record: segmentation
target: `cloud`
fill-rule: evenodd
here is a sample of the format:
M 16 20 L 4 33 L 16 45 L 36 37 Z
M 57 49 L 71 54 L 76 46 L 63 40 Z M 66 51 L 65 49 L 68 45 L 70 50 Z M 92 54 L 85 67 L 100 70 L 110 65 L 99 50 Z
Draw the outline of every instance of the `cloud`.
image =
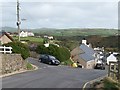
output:
M 21 27 L 25 29 L 27 25 L 27 28 L 49 27 L 58 28 L 64 28 L 77 27 L 84 28 L 89 27 L 93 27 L 113 28 L 117 28 L 118 25 L 117 24 L 118 19 L 117 2 L 80 2 L 76 2 L 71 0 L 71 2 L 47 2 L 21 2 L 20 4 L 21 8 L 20 13 L 21 18 L 23 18 L 27 19 L 26 21 L 22 21 Z M 8 26 L 9 25 L 14 27 L 15 26 L 16 18 L 16 3 L 14 2 L 7 2 L 3 5 L 7 6 L 3 8 L 3 24 L 4 26 Z M 6 7 L 9 6 L 11 7 Z M 11 21 L 11 25 L 10 23 Z

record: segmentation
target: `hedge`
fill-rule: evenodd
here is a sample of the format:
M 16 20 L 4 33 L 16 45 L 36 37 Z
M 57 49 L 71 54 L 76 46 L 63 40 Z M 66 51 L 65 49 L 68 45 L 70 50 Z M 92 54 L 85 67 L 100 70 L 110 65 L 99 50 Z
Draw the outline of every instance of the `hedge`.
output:
M 50 44 L 49 47 L 45 47 L 44 45 L 38 45 L 37 49 L 36 50 L 37 53 L 42 54 L 47 54 L 55 56 L 56 58 L 62 62 L 63 62 L 70 59 L 70 53 L 68 49 L 64 47 L 58 47 L 52 44 Z
M 9 46 L 13 47 L 12 48 L 12 53 L 22 54 L 20 55 L 24 58 L 22 59 L 27 59 L 25 58 L 29 57 L 30 53 L 28 46 L 20 42 L 11 42 L 3 45 L 10 47 Z

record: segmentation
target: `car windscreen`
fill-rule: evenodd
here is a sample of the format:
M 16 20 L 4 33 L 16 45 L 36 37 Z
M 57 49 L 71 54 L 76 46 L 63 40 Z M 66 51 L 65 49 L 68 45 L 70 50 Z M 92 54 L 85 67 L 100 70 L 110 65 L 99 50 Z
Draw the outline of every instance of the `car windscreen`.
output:
M 53 56 L 49 56 L 49 58 L 53 59 L 57 59 Z

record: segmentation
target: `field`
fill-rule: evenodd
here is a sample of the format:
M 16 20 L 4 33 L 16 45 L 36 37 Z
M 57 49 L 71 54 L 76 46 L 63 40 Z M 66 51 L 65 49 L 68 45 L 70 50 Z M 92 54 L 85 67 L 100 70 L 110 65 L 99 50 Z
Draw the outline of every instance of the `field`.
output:
M 86 36 L 93 35 L 108 36 L 115 36 L 118 32 L 118 30 L 114 29 L 52 29 L 54 30 L 50 29 L 51 30 L 47 29 L 43 29 L 45 30 L 39 29 L 35 29 L 37 30 L 33 30 L 33 32 L 41 35 L 42 34 L 46 34 L 56 36 Z
M 21 40 L 32 42 L 42 43 L 43 41 L 43 39 L 42 38 L 32 37 L 21 37 L 20 40 L 23 41 Z M 13 37 L 13 39 L 17 40 L 19 38 L 17 37 Z
M 73 28 L 63 29 L 49 28 L 38 28 L 36 29 L 28 29 L 28 31 L 31 31 L 35 33 L 35 34 L 44 35 L 44 34 L 56 36 L 86 36 L 93 35 L 108 36 L 116 36 L 114 35 L 118 34 L 118 29 L 111 29 L 97 28 Z M 1 28 L 7 32 L 17 32 L 17 29 L 16 28 L 8 27 L 2 27 L 4 28 Z

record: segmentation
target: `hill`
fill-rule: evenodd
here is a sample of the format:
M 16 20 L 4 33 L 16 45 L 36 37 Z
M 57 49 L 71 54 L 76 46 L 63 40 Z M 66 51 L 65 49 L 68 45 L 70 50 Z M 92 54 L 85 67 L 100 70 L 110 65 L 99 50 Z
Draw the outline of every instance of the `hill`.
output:
M 49 28 L 39 28 L 37 29 L 30 29 L 27 31 L 32 31 L 33 32 L 41 35 L 42 33 L 42 35 L 45 34 L 56 36 L 85 36 L 94 35 L 109 36 L 113 36 L 117 34 L 118 32 L 118 30 L 116 29 L 104 29 L 96 28 L 92 29 L 88 28 L 73 28 L 63 29 Z M 17 29 L 16 28 L 8 27 L 2 27 L 2 30 L 5 30 L 7 32 L 17 32 Z

